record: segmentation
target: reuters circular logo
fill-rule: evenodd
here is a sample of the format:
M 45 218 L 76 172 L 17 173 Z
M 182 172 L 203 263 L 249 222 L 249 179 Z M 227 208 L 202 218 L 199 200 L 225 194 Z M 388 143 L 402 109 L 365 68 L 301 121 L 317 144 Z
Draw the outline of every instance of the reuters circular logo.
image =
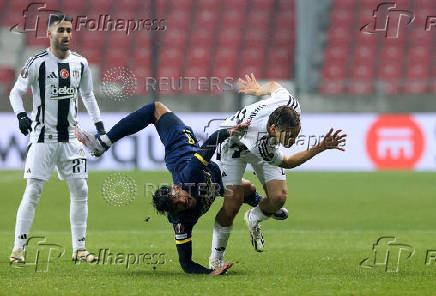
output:
M 397 115 L 381 115 L 373 123 L 368 130 L 366 137 L 366 146 L 368 155 L 375 166 L 379 169 L 413 169 L 421 158 L 424 150 L 424 136 L 421 128 L 410 115 Z
M 62 69 L 59 74 L 61 78 L 66 79 L 69 77 L 69 73 L 68 70 L 64 69 Z

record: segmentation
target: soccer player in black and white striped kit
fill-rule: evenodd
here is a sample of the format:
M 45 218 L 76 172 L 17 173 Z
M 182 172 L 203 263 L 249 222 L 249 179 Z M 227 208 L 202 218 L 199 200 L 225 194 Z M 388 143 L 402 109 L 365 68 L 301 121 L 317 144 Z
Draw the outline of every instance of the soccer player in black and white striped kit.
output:
M 86 157 L 82 144 L 75 138 L 74 129 L 77 124 L 78 104 L 78 93 L 79 91 L 83 102 L 99 134 L 105 134 L 104 126 L 100 116 L 100 111 L 94 95 L 91 73 L 87 59 L 70 50 L 70 46 L 72 39 L 72 18 L 62 15 L 51 15 L 49 20 L 48 35 L 50 39 L 50 47 L 34 56 L 28 59 L 10 93 L 10 101 L 14 111 L 17 115 L 21 132 L 26 136 L 30 131 L 30 136 L 24 175 L 27 180 L 27 185 L 20 205 L 17 211 L 14 248 L 10 257 L 11 262 L 25 263 L 25 246 L 44 184 L 50 177 L 55 167 L 57 167 L 58 177 L 67 182 L 70 192 L 70 219 L 74 260 L 93 261 L 98 259 L 85 249 L 85 242 L 88 210 L 87 163 Z M 33 111 L 29 119 L 23 105 L 22 97 L 26 92 L 31 86 L 33 97 Z

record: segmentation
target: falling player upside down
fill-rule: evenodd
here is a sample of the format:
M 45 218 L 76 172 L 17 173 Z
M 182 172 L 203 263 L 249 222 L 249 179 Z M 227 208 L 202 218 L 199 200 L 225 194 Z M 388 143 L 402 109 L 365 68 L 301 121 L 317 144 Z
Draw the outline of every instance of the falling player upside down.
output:
M 246 122 L 227 129 L 221 129 L 212 134 L 200 147 L 192 129 L 184 124 L 179 118 L 160 102 L 155 102 L 144 106 L 121 120 L 105 135 L 93 135 L 77 128 L 76 133 L 78 138 L 90 151 L 94 156 L 100 156 L 114 143 L 124 137 L 135 133 L 145 128 L 150 124 L 154 124 L 165 148 L 165 163 L 173 178 L 173 186 L 162 186 L 153 194 L 153 205 L 160 214 L 166 214 L 175 231 L 176 246 L 179 254 L 179 261 L 183 270 L 187 273 L 210 274 L 223 274 L 231 267 L 233 263 L 226 263 L 216 269 L 208 269 L 199 264 L 192 261 L 192 229 L 200 217 L 207 212 L 217 196 L 224 194 L 220 168 L 211 160 L 217 144 L 222 142 L 230 136 L 241 133 L 251 124 Z M 244 179 L 243 183 L 245 195 L 244 201 L 254 207 L 258 204 L 262 197 L 256 193 L 256 187 Z

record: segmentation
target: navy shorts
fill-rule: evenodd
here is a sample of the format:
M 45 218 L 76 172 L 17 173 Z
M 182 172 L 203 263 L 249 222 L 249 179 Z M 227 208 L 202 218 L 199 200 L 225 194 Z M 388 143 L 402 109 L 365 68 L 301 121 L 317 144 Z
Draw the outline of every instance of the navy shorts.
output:
M 171 173 L 177 172 L 181 170 L 183 165 L 192 158 L 192 155 L 197 152 L 199 148 L 198 141 L 190 127 L 185 125 L 181 119 L 176 116 L 173 112 L 168 112 L 161 116 L 157 123 L 155 125 L 161 140 L 165 147 L 165 162 L 168 169 Z

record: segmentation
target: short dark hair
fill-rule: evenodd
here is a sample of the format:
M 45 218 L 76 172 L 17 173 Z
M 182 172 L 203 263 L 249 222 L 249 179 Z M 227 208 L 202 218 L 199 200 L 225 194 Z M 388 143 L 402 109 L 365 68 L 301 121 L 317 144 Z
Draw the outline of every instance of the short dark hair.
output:
M 170 207 L 170 201 L 172 197 L 171 193 L 172 189 L 169 185 L 164 185 L 157 189 L 153 195 L 153 205 L 159 214 L 164 214 L 169 211 Z
M 73 18 L 69 16 L 62 14 L 50 14 L 49 21 L 48 25 L 49 27 L 55 24 L 57 24 L 63 21 L 71 22 L 71 23 L 73 22 Z
M 300 116 L 294 109 L 289 106 L 280 106 L 270 114 L 267 125 L 270 126 L 274 124 L 277 128 L 281 130 L 290 128 L 298 126 L 300 123 Z

